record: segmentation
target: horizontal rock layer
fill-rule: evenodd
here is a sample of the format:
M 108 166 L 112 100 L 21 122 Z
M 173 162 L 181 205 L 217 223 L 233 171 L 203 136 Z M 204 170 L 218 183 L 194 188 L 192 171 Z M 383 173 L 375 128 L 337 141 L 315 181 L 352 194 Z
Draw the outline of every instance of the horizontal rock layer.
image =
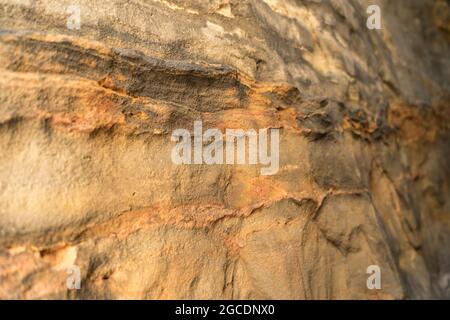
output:
M 81 12 L 81 30 L 69 30 L 66 25 L 70 1 L 0 1 L 0 263 L 0 298 L 173 299 L 378 299 L 450 298 L 450 165 L 449 160 L 450 81 L 450 10 L 447 1 L 376 1 L 382 9 L 382 30 L 366 29 L 366 7 L 374 1 L 251 1 L 92 1 L 78 1 Z M 203 128 L 280 129 L 280 168 L 276 175 L 262 176 L 259 165 L 176 165 L 171 162 L 172 131 L 182 127 L 192 131 L 195 120 L 203 120 Z M 368 265 L 381 266 L 382 289 L 370 291 L 366 285 Z M 66 269 L 74 264 L 81 269 L 81 290 L 68 290 Z

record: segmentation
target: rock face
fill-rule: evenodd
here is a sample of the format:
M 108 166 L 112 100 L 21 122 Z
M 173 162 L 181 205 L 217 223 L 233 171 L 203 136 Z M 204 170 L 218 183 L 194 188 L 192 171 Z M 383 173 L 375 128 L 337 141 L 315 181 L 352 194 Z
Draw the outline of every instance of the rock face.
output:
M 179 0 L 130 1 L 114 0 L 78 0 L 80 28 L 68 28 L 71 1 L 39 0 L 0 0 L 0 298 L 169 299 L 403 299 L 450 298 L 450 10 L 448 1 L 248 0 L 183 1 Z M 279 171 L 273 175 L 261 175 L 258 165 L 203 164 L 177 165 L 171 161 L 172 133 L 177 127 L 192 130 L 195 120 L 202 120 L 204 128 L 280 128 Z M 366 26 L 368 5 L 380 5 L 382 30 L 369 30 Z M 380 266 L 381 289 L 367 288 L 368 266 Z M 79 267 L 81 283 L 80 290 L 67 289 L 67 268 Z

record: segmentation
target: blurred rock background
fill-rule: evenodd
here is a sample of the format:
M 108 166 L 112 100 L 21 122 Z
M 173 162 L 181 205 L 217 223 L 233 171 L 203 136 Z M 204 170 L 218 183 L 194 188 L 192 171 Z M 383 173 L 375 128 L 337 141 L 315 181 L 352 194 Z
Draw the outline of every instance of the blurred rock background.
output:
M 0 298 L 20 299 L 129 299 L 399 299 L 450 298 L 450 145 L 449 141 L 450 99 L 450 1 L 397 0 L 321 0 L 189 0 L 70 0 L 0 0 Z M 280 171 L 274 176 L 261 176 L 256 165 L 173 165 L 170 159 L 172 131 L 177 128 L 192 129 L 194 120 L 202 120 L 205 128 L 280 128 Z M 367 7 L 373 3 L 381 6 L 381 31 L 366 28 Z M 368 265 L 381 266 L 382 289 L 369 290 L 366 285 Z M 81 290 L 67 290 L 67 268 L 77 265 L 81 272 Z M 80 8 L 80 29 L 68 29 L 69 6 Z

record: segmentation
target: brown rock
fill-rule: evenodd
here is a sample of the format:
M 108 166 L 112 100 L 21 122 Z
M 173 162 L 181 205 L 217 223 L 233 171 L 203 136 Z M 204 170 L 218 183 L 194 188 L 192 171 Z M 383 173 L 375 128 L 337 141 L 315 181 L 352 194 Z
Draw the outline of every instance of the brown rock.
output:
M 376 1 L 382 9 L 382 30 L 366 29 L 367 6 L 375 1 L 216 0 L 80 1 L 81 29 L 67 29 L 69 1 L 0 1 L 0 298 L 175 299 L 394 299 L 450 298 L 450 146 L 449 142 L 450 98 L 450 9 L 447 1 Z M 195 120 L 203 120 L 204 130 L 280 128 L 280 168 L 275 175 L 262 176 L 259 165 L 177 165 L 171 162 L 172 131 L 180 127 L 191 131 Z M 382 289 L 367 289 L 367 269 L 371 264 L 380 266 Z M 81 269 L 81 289 L 68 290 L 66 269 L 74 265 Z

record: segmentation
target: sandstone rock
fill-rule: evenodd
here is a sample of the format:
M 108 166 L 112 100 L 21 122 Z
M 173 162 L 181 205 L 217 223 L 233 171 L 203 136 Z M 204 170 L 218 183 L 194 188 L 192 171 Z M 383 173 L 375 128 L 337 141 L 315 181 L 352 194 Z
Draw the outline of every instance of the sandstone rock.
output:
M 80 30 L 67 28 L 69 1 L 0 0 L 0 298 L 131 299 L 406 299 L 450 297 L 450 131 L 450 9 L 447 1 L 266 0 L 154 1 L 78 0 L 81 16 Z M 263 176 L 256 165 L 176 165 L 171 162 L 171 132 L 178 128 L 191 129 L 197 119 L 209 128 L 280 128 L 280 168 L 276 175 Z M 375 2 L 382 8 L 382 30 L 366 29 L 367 7 Z M 380 266 L 382 288 L 371 290 L 366 285 L 369 265 Z M 81 290 L 67 289 L 67 268 L 76 265 L 81 273 Z

